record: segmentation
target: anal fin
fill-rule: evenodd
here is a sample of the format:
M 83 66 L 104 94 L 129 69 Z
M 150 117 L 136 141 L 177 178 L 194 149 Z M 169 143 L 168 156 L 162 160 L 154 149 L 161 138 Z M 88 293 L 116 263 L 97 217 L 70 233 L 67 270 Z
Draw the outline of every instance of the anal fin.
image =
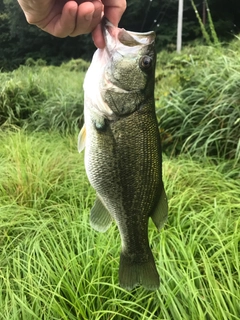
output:
M 168 203 L 166 194 L 164 188 L 163 184 L 162 183 L 161 193 L 158 202 L 155 207 L 153 212 L 151 215 L 151 217 L 154 223 L 158 230 L 160 230 L 163 226 L 167 219 L 168 215 Z
M 103 204 L 102 203 L 98 196 L 97 197 L 93 206 L 90 213 L 90 224 L 92 228 L 99 232 L 105 232 L 110 227 L 112 222 L 112 218 L 110 214 Z

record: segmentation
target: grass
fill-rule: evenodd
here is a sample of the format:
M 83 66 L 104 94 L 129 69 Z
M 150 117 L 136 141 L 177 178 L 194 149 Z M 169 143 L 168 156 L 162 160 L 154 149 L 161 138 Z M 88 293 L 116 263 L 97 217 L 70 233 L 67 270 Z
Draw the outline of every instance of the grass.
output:
M 230 320 L 239 319 L 240 311 L 239 287 L 240 283 L 239 262 L 240 218 L 239 179 L 233 179 L 238 171 L 228 167 L 228 163 L 222 160 L 216 165 L 208 157 L 196 162 L 188 156 L 165 160 L 163 164 L 166 189 L 169 200 L 170 212 L 168 222 L 159 234 L 150 221 L 149 236 L 161 279 L 160 289 L 155 292 L 148 292 L 141 288 L 128 292 L 118 286 L 118 272 L 120 241 L 117 229 L 114 225 L 106 234 L 99 234 L 89 227 L 89 211 L 93 203 L 95 195 L 87 180 L 83 164 L 83 155 L 77 153 L 76 136 L 61 136 L 57 133 L 31 133 L 13 128 L 0 132 L 0 287 L 0 319 L 15 320 L 47 319 L 51 320 L 92 319 L 137 319 L 142 320 L 189 319 Z
M 164 150 L 168 155 L 189 154 L 175 158 L 163 158 L 164 179 L 170 207 L 168 222 L 159 234 L 155 229 L 153 223 L 149 222 L 149 237 L 161 279 L 161 288 L 155 292 L 148 292 L 140 287 L 129 293 L 118 286 L 118 274 L 120 239 L 116 226 L 112 226 L 106 234 L 99 234 L 89 227 L 89 212 L 94 201 L 95 195 L 87 180 L 83 164 L 83 156 L 76 151 L 78 125 L 82 122 L 83 100 L 82 83 L 88 64 L 81 60 L 71 61 L 59 67 L 46 67 L 42 61 L 27 60 L 26 65 L 10 73 L 1 73 L 0 96 L 0 274 L 0 320 L 30 320 L 39 319 L 50 320 L 93 319 L 186 320 L 234 320 L 240 317 L 240 300 L 239 296 L 240 278 L 239 251 L 240 229 L 240 200 L 239 196 L 240 180 L 239 168 L 240 152 L 239 134 L 240 130 L 239 90 L 238 86 L 240 79 L 239 38 L 225 48 L 200 46 L 193 48 L 185 48 L 181 55 L 162 51 L 158 56 L 155 92 L 157 111 L 160 121 Z
M 216 47 L 198 46 L 194 48 L 186 48 L 181 55 L 173 53 L 166 56 L 167 52 L 163 52 L 158 56 L 158 61 L 156 77 L 156 99 L 157 113 L 160 119 L 160 123 L 163 133 L 163 148 L 170 154 L 188 153 L 202 155 L 219 157 L 233 160 L 238 165 L 240 161 L 240 112 L 239 99 L 240 63 L 239 52 L 231 47 L 223 48 Z M 234 42 L 230 45 L 234 46 Z M 237 42 L 239 46 L 239 40 Z
M 0 73 L 0 125 L 15 125 L 27 128 L 30 130 L 58 130 L 63 133 L 75 132 L 82 120 L 83 114 L 83 92 L 82 87 L 85 74 L 89 64 L 81 59 L 62 64 L 61 67 L 45 66 L 40 64 L 23 66 L 12 72 L 4 73 Z

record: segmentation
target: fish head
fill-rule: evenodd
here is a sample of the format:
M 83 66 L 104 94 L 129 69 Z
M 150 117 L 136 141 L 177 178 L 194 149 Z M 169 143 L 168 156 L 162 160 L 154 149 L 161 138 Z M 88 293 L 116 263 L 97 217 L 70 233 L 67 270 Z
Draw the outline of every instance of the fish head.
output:
M 155 68 L 155 52 L 154 47 L 155 33 L 152 31 L 145 33 L 139 33 L 127 31 L 124 29 L 120 29 L 115 27 L 107 21 L 103 28 L 106 43 L 105 54 L 106 63 L 105 72 L 105 78 L 114 86 L 127 91 L 134 90 L 144 90 L 147 84 L 154 74 Z
M 131 32 L 114 26 L 104 18 L 102 25 L 106 45 L 104 49 L 98 49 L 95 53 L 91 64 L 84 81 L 84 89 L 86 99 L 97 111 L 106 117 L 112 119 L 130 114 L 137 110 L 150 99 L 154 99 L 154 90 L 155 68 L 156 57 L 155 48 L 155 33 L 152 31 L 144 33 Z

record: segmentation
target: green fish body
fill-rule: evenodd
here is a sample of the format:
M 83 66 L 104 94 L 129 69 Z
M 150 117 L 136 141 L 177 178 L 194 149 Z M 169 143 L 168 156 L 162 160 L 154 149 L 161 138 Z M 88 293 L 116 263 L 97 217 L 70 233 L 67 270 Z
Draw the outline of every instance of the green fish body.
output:
M 119 276 L 120 285 L 128 291 L 139 285 L 151 290 L 159 288 L 159 277 L 148 241 L 148 221 L 150 216 L 159 230 L 167 218 L 167 200 L 162 180 L 162 165 L 161 146 L 158 125 L 155 113 L 154 92 L 155 59 L 154 42 L 154 33 L 135 33 L 114 27 L 108 22 L 104 22 L 104 29 L 106 48 L 97 50 L 84 82 L 85 100 L 84 110 L 85 124 L 79 135 L 79 152 L 85 147 L 85 166 L 89 181 L 96 191 L 97 197 L 90 214 L 90 222 L 92 227 L 101 232 L 107 231 L 114 219 L 120 232 L 122 246 L 120 259 Z

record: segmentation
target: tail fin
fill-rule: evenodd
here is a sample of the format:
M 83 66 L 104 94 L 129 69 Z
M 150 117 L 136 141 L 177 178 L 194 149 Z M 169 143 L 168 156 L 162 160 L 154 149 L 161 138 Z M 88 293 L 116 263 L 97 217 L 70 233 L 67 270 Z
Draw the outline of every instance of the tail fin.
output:
M 160 284 L 160 280 L 159 275 L 157 271 L 152 253 L 149 248 L 149 260 L 143 263 L 141 262 L 132 262 L 131 259 L 122 253 L 120 257 L 119 278 L 120 286 L 127 290 L 132 290 L 135 286 L 141 285 L 145 288 L 149 290 L 154 290 L 158 289 Z

